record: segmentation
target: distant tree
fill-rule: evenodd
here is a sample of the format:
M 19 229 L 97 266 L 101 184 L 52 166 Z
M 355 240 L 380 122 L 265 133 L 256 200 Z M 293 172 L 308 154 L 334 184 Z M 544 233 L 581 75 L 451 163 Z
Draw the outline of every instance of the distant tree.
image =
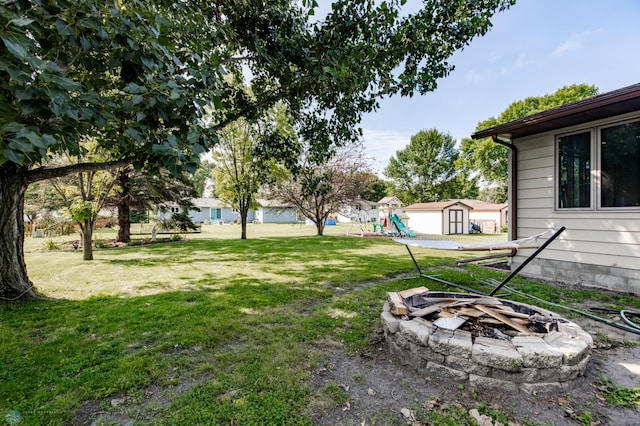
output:
M 187 209 L 192 206 L 191 199 L 195 197 L 196 193 L 191 181 L 185 173 L 175 175 L 164 169 L 160 170 L 154 176 L 135 170 L 131 165 L 113 171 L 115 178 L 115 185 L 114 190 L 106 203 L 118 209 L 118 231 L 116 240 L 125 243 L 130 241 L 131 216 L 131 209 L 137 209 L 146 210 L 160 205 L 164 203 L 174 203 Z
M 380 178 L 375 174 L 371 172 L 362 172 L 357 177 L 360 183 L 359 186 L 359 197 L 364 200 L 376 202 L 385 197 L 387 193 L 387 189 L 386 182 Z
M 322 237 L 328 216 L 333 213 L 341 212 L 347 204 L 360 198 L 360 187 L 361 179 L 369 170 L 369 164 L 361 142 L 352 142 L 337 149 L 329 159 L 320 161 L 308 150 L 302 155 L 294 173 L 270 189 L 269 196 L 288 204 L 296 206 L 301 213 L 315 224 L 318 236 Z
M 188 212 L 188 207 L 182 206 L 179 211 L 173 212 L 166 218 L 161 220 L 160 223 L 161 228 L 167 230 L 175 230 L 179 232 L 186 232 L 198 229 L 197 225 L 193 222 Z
M 108 171 L 91 170 L 54 178 L 50 182 L 55 189 L 62 203 L 66 208 L 72 219 L 80 227 L 83 243 L 83 260 L 93 260 L 93 234 L 95 222 L 100 212 L 106 205 L 115 185 L 115 176 Z M 86 149 L 86 154 L 67 159 L 62 159 L 57 163 L 78 164 L 93 161 L 100 161 L 96 158 L 107 156 L 94 144 L 88 141 Z
M 40 218 L 51 215 L 52 213 L 60 210 L 65 207 L 50 182 L 44 181 L 30 184 L 25 194 L 24 213 L 25 217 L 30 221 L 35 221 Z
M 409 145 L 392 156 L 388 165 L 383 173 L 393 181 L 393 193 L 408 204 L 419 202 L 428 202 L 451 198 L 460 198 L 467 182 L 458 180 L 458 172 L 456 165 L 459 153 L 455 146 L 455 141 L 451 135 L 441 133 L 434 129 L 420 131 L 412 137 Z
M 474 140 L 466 138 L 461 141 L 461 151 L 464 165 L 467 170 L 479 172 L 485 184 L 497 187 L 493 194 L 493 202 L 502 202 L 506 201 L 508 172 L 508 148 L 494 142 L 489 138 Z M 537 97 L 530 97 L 512 103 L 496 118 L 492 117 L 477 124 L 475 131 L 482 130 L 522 118 L 598 94 L 597 86 L 582 84 L 561 87 L 554 94 Z
M 506 186 L 486 186 L 479 191 L 478 198 L 479 200 L 490 203 L 504 203 L 507 199 Z
M 285 150 L 278 150 L 272 151 L 273 146 L 292 145 L 289 141 L 296 137 L 288 115 L 283 105 L 278 105 L 259 119 L 251 121 L 241 119 L 227 126 L 219 135 L 219 141 L 213 151 L 213 176 L 215 192 L 220 199 L 239 213 L 241 225 L 241 239 L 247 239 L 247 221 L 249 209 L 257 207 L 256 198 L 262 186 L 273 180 L 280 165 L 280 156 L 288 156 Z
M 206 159 L 201 161 L 196 170 L 193 174 L 189 175 L 193 187 L 195 192 L 195 196 L 199 198 L 205 196 L 216 196 L 213 190 L 214 185 L 212 179 L 214 164 L 212 161 Z

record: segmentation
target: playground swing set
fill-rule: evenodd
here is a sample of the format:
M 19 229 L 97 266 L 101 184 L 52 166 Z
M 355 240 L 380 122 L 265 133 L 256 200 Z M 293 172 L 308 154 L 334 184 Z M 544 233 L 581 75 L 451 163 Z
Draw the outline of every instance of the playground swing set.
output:
M 368 236 L 381 236 L 394 237 L 415 238 L 416 234 L 406 227 L 395 212 L 389 211 L 381 222 L 372 222 L 373 229 L 373 233 L 369 232 L 365 229 L 367 222 L 363 216 L 363 212 L 360 212 L 352 217 L 351 225 L 346 235 L 354 235 L 351 231 L 356 225 L 360 230 L 359 234 L 361 237 Z M 390 225 L 394 225 L 395 231 L 390 228 Z

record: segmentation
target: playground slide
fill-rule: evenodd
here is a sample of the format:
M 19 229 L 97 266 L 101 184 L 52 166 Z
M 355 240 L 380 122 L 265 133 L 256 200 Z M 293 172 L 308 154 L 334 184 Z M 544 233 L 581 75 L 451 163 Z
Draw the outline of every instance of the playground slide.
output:
M 400 233 L 405 235 L 405 236 L 410 238 L 414 238 L 416 237 L 415 233 L 414 233 L 407 228 L 399 219 L 397 215 L 393 214 L 392 216 L 391 214 L 391 219 L 397 228 Z

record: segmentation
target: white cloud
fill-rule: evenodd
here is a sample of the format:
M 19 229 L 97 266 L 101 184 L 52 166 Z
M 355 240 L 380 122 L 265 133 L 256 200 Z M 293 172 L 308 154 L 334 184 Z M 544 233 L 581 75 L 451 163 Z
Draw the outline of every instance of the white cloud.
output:
M 570 52 L 575 51 L 581 49 L 586 42 L 595 35 L 602 32 L 602 30 L 596 30 L 594 31 L 588 31 L 580 33 L 573 34 L 565 41 L 552 52 L 552 57 L 561 57 Z
M 363 129 L 363 136 L 364 144 L 367 156 L 372 157 L 373 161 L 373 167 L 374 171 L 381 175 L 382 172 L 389 162 L 390 157 L 396 153 L 396 151 L 403 149 L 409 144 L 411 135 L 391 130 L 379 130 Z
M 527 55 L 523 53 L 521 53 L 517 58 L 515 64 L 515 68 L 523 68 L 528 64 Z
M 553 51 L 552 56 L 555 57 L 560 57 L 564 56 L 568 52 L 577 50 L 582 46 L 578 39 L 575 38 L 575 36 L 571 36 L 571 37 Z
M 474 69 L 467 71 L 465 75 L 466 80 L 473 82 L 479 82 L 489 80 L 493 77 L 494 73 L 494 68 L 487 68 L 482 70 Z

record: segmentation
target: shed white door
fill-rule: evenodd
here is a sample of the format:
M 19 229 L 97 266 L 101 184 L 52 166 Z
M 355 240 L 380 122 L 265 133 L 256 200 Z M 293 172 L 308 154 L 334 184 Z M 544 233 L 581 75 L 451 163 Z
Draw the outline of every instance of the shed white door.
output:
M 464 234 L 463 218 L 464 218 L 463 210 L 453 209 L 449 209 L 449 234 Z

